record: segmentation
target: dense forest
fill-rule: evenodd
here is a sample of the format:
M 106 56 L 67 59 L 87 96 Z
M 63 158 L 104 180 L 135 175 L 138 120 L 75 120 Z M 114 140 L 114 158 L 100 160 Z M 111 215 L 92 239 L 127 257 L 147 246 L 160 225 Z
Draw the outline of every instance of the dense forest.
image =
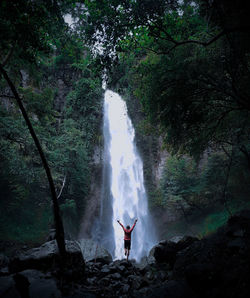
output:
M 201 214 L 202 218 L 198 225 L 203 225 L 196 231 L 203 235 L 212 231 L 225 222 L 229 216 L 240 208 L 246 208 L 249 202 L 249 90 L 247 82 L 249 78 L 249 23 L 244 2 L 240 2 L 236 5 L 233 1 L 172 1 L 141 1 L 120 3 L 116 1 L 102 1 L 102 4 L 91 3 L 89 7 L 91 25 L 85 29 L 93 46 L 101 38 L 104 47 L 99 59 L 110 68 L 109 85 L 119 91 L 126 98 L 129 110 L 136 127 L 138 145 L 144 157 L 144 168 L 151 207 L 157 207 L 170 210 L 181 209 L 185 218 L 192 221 L 192 214 Z M 164 149 L 169 155 L 165 159 L 161 177 L 157 182 L 152 168 Z
M 102 117 L 101 101 L 102 97 L 101 78 L 100 68 L 91 57 L 89 50 L 64 20 L 62 15 L 72 8 L 72 3 L 53 3 L 49 1 L 39 1 L 35 3 L 27 1 L 2 1 L 1 6 L 1 50 L 2 68 L 6 70 L 16 89 L 21 99 L 36 133 L 48 162 L 52 174 L 60 208 L 71 233 L 76 235 L 84 206 L 84 198 L 88 194 L 91 177 L 91 160 L 93 152 L 93 148 L 100 140 Z M 1 209 L 1 239 L 25 242 L 39 242 L 47 236 L 49 227 L 53 227 L 53 218 L 49 187 L 40 157 L 15 100 L 6 80 L 2 77 L 1 82 Z
M 45 243 L 51 229 L 56 229 L 56 238 L 61 254 L 65 250 L 64 239 L 77 239 L 84 217 L 91 222 L 99 211 L 99 205 L 93 209 L 94 191 L 101 182 L 102 164 L 96 161 L 96 151 L 103 151 L 103 114 L 104 80 L 107 88 L 118 92 L 127 103 L 128 111 L 135 128 L 136 142 L 144 164 L 144 176 L 150 211 L 161 238 L 168 239 L 176 235 L 192 235 L 200 239 L 214 232 L 236 213 L 250 207 L 250 22 L 247 1 L 219 0 L 88 0 L 84 1 L 62 0 L 2 0 L 0 4 L 0 198 L 0 251 L 9 254 L 24 245 L 31 247 Z
M 196 211 L 200 212 L 216 205 L 214 212 L 219 212 L 218 224 L 239 208 L 245 207 L 248 203 L 249 191 L 249 169 L 250 165 L 249 148 L 249 24 L 244 0 L 238 4 L 226 1 L 148 1 L 90 1 L 82 4 L 71 1 L 40 1 L 31 4 L 27 1 L 1 2 L 1 62 L 21 97 L 46 156 L 51 170 L 61 211 L 66 222 L 69 237 L 76 237 L 91 183 L 91 167 L 94 147 L 102 144 L 102 82 L 103 72 L 108 78 L 108 85 L 121 93 L 127 101 L 129 112 L 136 128 L 137 142 L 144 160 L 144 173 L 151 208 L 180 208 L 186 217 Z M 37 241 L 47 233 L 48 225 L 53 226 L 49 188 L 40 158 L 21 114 L 6 81 L 2 76 L 1 88 L 1 239 L 23 241 Z M 153 175 L 160 153 L 165 150 L 169 155 L 164 162 L 161 178 L 157 181 Z M 65 22 L 70 15 L 71 22 Z

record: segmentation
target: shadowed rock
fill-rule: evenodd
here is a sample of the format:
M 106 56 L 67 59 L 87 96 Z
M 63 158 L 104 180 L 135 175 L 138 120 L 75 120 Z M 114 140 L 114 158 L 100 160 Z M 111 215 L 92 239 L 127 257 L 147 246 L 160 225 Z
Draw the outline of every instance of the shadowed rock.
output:
M 61 258 L 58 251 L 58 247 L 56 241 L 52 240 L 43 244 L 39 247 L 30 249 L 24 253 L 22 253 L 11 259 L 9 263 L 9 269 L 10 273 L 18 272 L 22 271 L 26 269 L 44 269 L 42 270 L 50 269 L 61 263 L 68 263 L 80 265 L 84 268 L 84 261 L 82 255 L 81 250 L 78 244 L 74 241 L 70 241 L 66 240 L 65 242 L 67 254 L 67 259 L 60 260 Z
M 105 263 L 109 263 L 112 261 L 112 257 L 109 252 L 97 243 L 90 239 L 80 239 L 79 242 L 81 250 L 83 257 L 86 262 L 93 261 Z

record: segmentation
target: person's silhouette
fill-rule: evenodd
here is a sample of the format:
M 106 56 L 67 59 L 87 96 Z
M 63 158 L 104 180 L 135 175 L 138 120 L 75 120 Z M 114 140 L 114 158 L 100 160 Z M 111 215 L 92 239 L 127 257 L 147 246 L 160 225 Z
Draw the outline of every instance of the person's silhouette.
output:
M 130 253 L 131 245 L 131 234 L 136 224 L 137 220 L 138 219 L 136 219 L 131 229 L 129 225 L 126 226 L 126 229 L 119 220 L 116 221 L 120 224 L 124 231 L 124 242 L 125 256 L 127 257 L 127 261 Z

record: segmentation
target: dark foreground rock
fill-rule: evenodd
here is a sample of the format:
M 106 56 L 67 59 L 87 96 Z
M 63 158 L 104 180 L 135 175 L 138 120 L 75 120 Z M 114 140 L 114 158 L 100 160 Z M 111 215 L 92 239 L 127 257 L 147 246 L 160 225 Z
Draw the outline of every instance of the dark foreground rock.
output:
M 112 257 L 108 251 L 97 243 L 90 239 L 81 239 L 78 241 L 80 246 L 83 257 L 86 262 L 91 261 L 99 262 L 98 261 L 105 263 L 108 263 L 112 261 Z
M 186 237 L 179 238 L 178 241 L 170 241 L 164 240 L 166 241 L 161 241 L 159 244 L 152 248 L 150 252 L 150 256 L 153 256 L 156 262 L 161 263 L 165 262 L 169 264 L 171 268 L 173 267 L 176 261 L 177 253 L 182 250 L 191 245 L 193 242 L 198 241 L 198 239 L 190 236 L 184 236 Z
M 64 264 L 55 265 L 45 259 L 57 254 L 49 243 L 37 250 L 31 250 L 22 260 L 19 255 L 19 260 L 24 262 L 18 270 L 5 273 L 0 279 L 0 297 L 128 297 L 149 297 L 186 298 L 213 298 L 228 297 L 241 298 L 250 297 L 250 212 L 245 211 L 229 219 L 227 225 L 222 228 L 215 234 L 201 240 L 189 237 L 179 238 L 174 241 L 162 241 L 151 250 L 150 255 L 142 260 L 141 264 L 137 264 L 133 260 L 129 261 L 123 260 L 112 261 L 104 255 L 97 253 L 97 247 L 90 248 L 89 261 L 83 262 L 77 256 L 74 261 L 64 260 Z M 26 263 L 27 259 L 31 260 L 36 258 L 45 260 L 46 266 L 37 263 L 39 268 L 23 268 L 29 266 L 34 266 L 34 261 Z M 13 260 L 9 260 L 2 258 L 3 266 L 12 264 Z M 71 249 L 73 256 L 75 251 L 80 251 L 73 243 Z M 47 252 L 41 253 L 46 246 L 48 248 Z
M 58 250 L 57 244 L 55 240 L 53 240 L 45 243 L 39 247 L 30 249 L 25 252 L 19 254 L 11 259 L 8 264 L 10 274 L 11 273 L 19 272 L 28 269 L 42 269 L 40 270 L 52 269 L 56 265 L 57 265 L 61 262 L 66 262 L 66 260 L 61 260 Z M 74 241 L 70 241 L 66 240 L 65 242 L 67 253 L 67 262 L 80 265 L 84 268 L 84 261 L 82 255 L 81 250 L 78 243 Z

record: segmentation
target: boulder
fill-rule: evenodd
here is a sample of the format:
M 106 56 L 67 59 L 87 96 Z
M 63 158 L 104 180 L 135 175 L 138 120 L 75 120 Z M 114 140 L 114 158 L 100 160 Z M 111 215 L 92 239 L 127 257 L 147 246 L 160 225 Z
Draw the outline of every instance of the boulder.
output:
M 49 274 L 45 274 L 37 270 L 26 270 L 14 275 L 14 277 L 18 275 L 19 277 L 19 281 L 21 289 L 25 283 L 21 280 L 26 280 L 26 284 L 29 288 L 29 294 L 31 298 L 33 297 L 37 298 L 38 297 L 61 297 L 61 292 L 57 285 L 57 284 L 56 280 L 52 278 Z
M 170 239 L 171 242 L 178 243 L 183 237 L 184 236 L 179 236 L 177 235 L 175 236 Z
M 23 253 L 21 253 L 10 260 L 9 265 L 9 269 L 10 273 L 22 271 L 28 269 L 40 269 L 44 270 L 51 269 L 56 265 L 60 263 L 61 259 L 58 251 L 58 247 L 56 241 L 52 240 L 43 244 L 39 247 L 30 249 Z M 65 242 L 67 254 L 67 260 L 63 259 L 62 263 L 66 264 L 67 263 L 76 264 L 84 268 L 84 261 L 82 255 L 81 250 L 77 242 L 71 241 L 66 240 Z
M 10 298 L 14 297 L 19 298 L 21 298 L 21 296 L 15 286 L 15 282 L 12 276 L 3 276 L 5 277 L 0 277 L 0 297 Z
M 9 262 L 9 258 L 3 254 L 0 254 L 0 268 L 6 267 L 7 266 Z
M 129 275 L 128 277 L 128 281 L 131 287 L 131 288 L 136 290 L 140 288 L 142 284 L 142 278 L 138 276 L 134 275 Z
M 127 294 L 129 292 L 130 286 L 128 284 L 124 284 L 122 288 L 122 293 Z
M 4 267 L 0 269 L 0 276 L 4 276 L 9 275 L 9 271 L 8 267 Z
M 211 255 L 215 253 L 213 247 L 212 248 L 208 242 L 209 241 L 202 240 L 200 241 L 195 242 L 188 247 L 184 250 L 179 251 L 176 256 L 176 261 L 174 265 L 173 272 L 173 278 L 175 279 L 184 278 L 185 276 L 185 270 L 189 265 L 197 263 L 205 263 L 209 260 Z
M 112 257 L 108 251 L 97 243 L 90 239 L 81 239 L 78 241 L 80 246 L 83 257 L 86 262 L 90 262 L 92 261 L 105 263 L 109 263 L 112 261 Z
M 166 240 L 161 241 L 158 245 L 154 246 L 151 250 L 149 254 L 149 258 L 151 258 L 151 262 L 153 256 L 157 263 L 168 263 L 172 268 L 174 265 L 176 260 L 176 256 L 179 251 L 183 250 L 192 244 L 193 242 L 198 241 L 198 239 L 190 236 L 186 236 L 182 237 L 174 238 L 175 242 Z
M 144 256 L 143 259 L 142 257 L 139 263 L 135 263 L 135 267 L 140 269 L 142 272 L 146 270 L 144 269 L 148 266 L 155 264 L 156 261 L 154 256 L 155 248 L 155 247 L 151 249 L 148 256 Z
M 199 241 L 199 239 L 195 237 L 189 236 L 184 236 L 176 242 L 177 250 L 178 252 L 186 248 L 196 241 Z
M 175 243 L 169 241 L 163 244 L 161 243 L 155 246 L 154 255 L 156 262 L 161 263 L 166 263 L 170 264 L 171 268 L 173 266 L 176 260 L 177 247 Z
M 115 280 L 121 280 L 122 278 L 122 276 L 117 272 L 115 273 L 114 273 L 108 276 L 112 279 Z
M 56 238 L 56 229 L 50 229 L 49 232 L 47 239 L 47 241 L 55 240 Z
M 160 287 L 152 287 L 144 297 L 156 298 L 160 297 L 175 298 L 199 298 L 196 295 L 185 281 L 181 280 L 182 281 L 175 281 L 174 280 L 167 282 L 163 283 Z
M 197 292 L 205 292 L 203 291 L 211 288 L 217 286 L 220 281 L 220 279 L 218 273 L 215 268 L 216 267 L 212 264 L 204 263 L 195 263 L 197 264 L 192 264 L 188 265 L 185 269 L 185 273 L 186 279 L 188 283 L 191 287 L 193 289 Z
M 110 269 L 108 268 L 103 268 L 100 270 L 100 274 L 105 275 L 107 275 L 111 273 Z
M 11 275 L 7 277 L 0 277 L 0 296 L 8 298 L 14 297 L 18 298 L 25 297 L 35 298 L 40 297 L 40 298 L 55 297 L 62 297 L 61 292 L 57 285 L 57 282 L 51 276 L 36 270 L 26 270 L 19 273 Z

